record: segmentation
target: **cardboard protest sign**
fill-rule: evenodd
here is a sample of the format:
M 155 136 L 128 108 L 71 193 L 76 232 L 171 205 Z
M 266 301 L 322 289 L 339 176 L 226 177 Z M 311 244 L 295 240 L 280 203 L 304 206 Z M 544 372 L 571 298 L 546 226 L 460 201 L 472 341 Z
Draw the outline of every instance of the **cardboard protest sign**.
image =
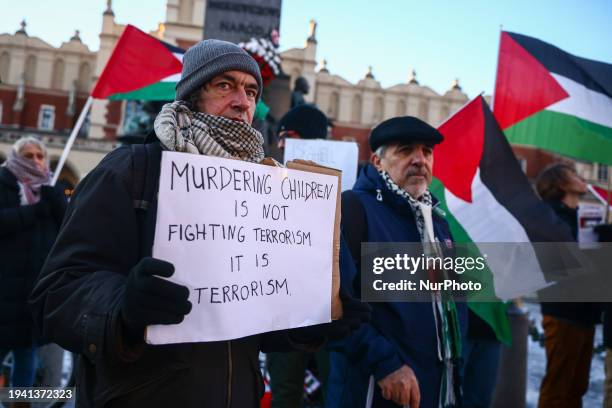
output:
M 343 190 L 351 189 L 356 181 L 359 151 L 357 143 L 345 141 L 301 139 L 287 138 L 285 141 L 284 162 L 287 163 L 292 160 L 298 159 L 309 160 L 321 165 L 342 171 L 342 186 Z
M 158 344 L 228 340 L 265 332 L 329 322 L 332 313 L 331 294 L 338 291 L 339 279 L 333 246 L 336 241 L 339 203 L 339 176 L 332 175 L 198 155 L 163 151 L 162 156 L 157 218 L 153 256 L 173 263 L 176 270 L 170 280 L 188 287 L 193 308 L 181 324 L 148 326 L 147 343 Z M 304 170 L 315 166 L 305 165 Z

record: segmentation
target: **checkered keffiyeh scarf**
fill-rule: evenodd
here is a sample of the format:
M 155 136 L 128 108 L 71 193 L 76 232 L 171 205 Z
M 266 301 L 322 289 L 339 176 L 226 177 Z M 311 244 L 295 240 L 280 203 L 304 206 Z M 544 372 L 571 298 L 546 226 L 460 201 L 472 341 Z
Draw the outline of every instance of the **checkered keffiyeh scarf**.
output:
M 40 199 L 40 190 L 42 186 L 50 184 L 51 176 L 48 167 L 48 158 L 45 171 L 40 170 L 33 162 L 19 155 L 12 149 L 8 158 L 2 166 L 7 168 L 17 179 L 20 190 L 21 204 L 26 205 L 36 204 Z
M 416 199 L 411 196 L 407 191 L 401 188 L 394 182 L 386 171 L 381 171 L 380 173 L 389 190 L 405 199 L 410 205 L 415 216 L 418 231 L 422 242 L 426 242 L 425 227 L 425 221 L 422 209 L 420 204 L 432 207 L 433 203 L 432 197 L 430 191 L 426 189 L 425 193 Z
M 454 378 L 458 367 L 458 362 L 461 357 L 461 337 L 456 306 L 452 295 L 444 291 L 437 291 L 432 293 L 433 316 L 436 324 L 438 357 L 443 364 L 443 374 L 439 394 L 439 408 L 446 408 L 457 407 L 459 400 L 458 385 Z M 425 252 L 432 256 L 444 257 L 436 237 L 427 232 L 427 228 L 424 211 L 428 211 L 428 216 L 431 221 L 431 210 L 433 202 L 432 196 L 429 190 L 416 199 L 411 196 L 408 192 L 397 185 L 385 171 L 379 171 L 389 190 L 405 199 L 409 204 L 415 217 L 417 227 Z
M 261 133 L 246 123 L 231 120 L 224 117 L 191 111 L 183 101 L 175 101 L 175 102 L 164 105 L 154 122 L 154 130 L 161 143 L 168 149 L 173 151 L 207 155 L 225 158 L 233 158 L 258 163 L 264 158 L 263 139 Z

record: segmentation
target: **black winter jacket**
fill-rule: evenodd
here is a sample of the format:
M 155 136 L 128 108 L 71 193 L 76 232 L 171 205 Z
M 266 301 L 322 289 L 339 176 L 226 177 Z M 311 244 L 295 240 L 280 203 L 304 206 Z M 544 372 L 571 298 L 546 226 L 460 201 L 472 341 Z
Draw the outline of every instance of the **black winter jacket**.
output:
M 77 405 L 81 407 L 142 407 L 146 406 L 256 408 L 264 391 L 258 359 L 260 351 L 283 351 L 292 346 L 285 331 L 267 333 L 230 341 L 163 345 L 156 346 L 143 344 L 134 349 L 128 349 L 123 345 L 119 312 L 128 272 L 142 257 L 151 256 L 157 208 L 155 198 L 140 222 L 132 201 L 133 175 L 133 156 L 129 147 L 122 147 L 112 152 L 77 186 L 58 238 L 31 298 L 36 323 L 40 326 L 45 337 L 67 349 L 79 354 L 77 384 Z M 161 150 L 157 141 L 156 148 Z
M 28 296 L 39 273 L 58 232 L 61 219 L 55 219 L 51 212 L 46 215 L 37 214 L 33 205 L 20 205 L 19 187 L 15 176 L 5 167 L 0 167 L 0 260 L 0 329 L 0 348 L 29 347 L 35 345 L 38 341 L 27 305 Z
M 585 327 L 591 326 L 600 322 L 601 318 L 601 305 L 598 303 L 582 302 L 568 302 L 564 303 L 558 302 L 541 303 L 541 310 L 542 314 L 551 316 L 561 320 Z M 566 223 L 571 229 L 573 237 L 577 242 L 578 234 L 578 224 L 577 209 L 572 209 L 568 207 L 563 203 L 559 201 L 546 201 L 547 204 L 554 210 L 558 217 Z

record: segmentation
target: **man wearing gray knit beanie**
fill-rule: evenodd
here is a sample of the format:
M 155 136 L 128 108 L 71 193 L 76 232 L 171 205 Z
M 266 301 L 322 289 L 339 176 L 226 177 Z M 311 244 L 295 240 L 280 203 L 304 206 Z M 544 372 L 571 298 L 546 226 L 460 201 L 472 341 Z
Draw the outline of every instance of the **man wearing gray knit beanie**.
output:
M 157 137 L 166 149 L 170 150 L 260 162 L 264 156 L 262 135 L 251 126 L 256 104 L 262 93 L 262 80 L 258 64 L 246 51 L 234 44 L 218 40 L 210 39 L 199 42 L 188 50 L 183 57 L 183 67 L 181 79 L 176 86 L 176 101 L 163 107 L 155 121 L 154 128 Z
M 262 93 L 262 81 L 258 65 L 244 50 L 231 43 L 215 40 L 204 40 L 190 48 L 184 56 L 182 77 L 176 88 L 176 100 L 164 106 L 154 122 L 156 140 L 151 136 L 144 146 L 123 146 L 111 152 L 77 187 L 58 237 L 30 297 L 33 319 L 45 338 L 79 355 L 77 373 L 77 407 L 196 407 L 229 408 L 258 407 L 264 388 L 259 365 L 259 351 L 315 350 L 336 333 L 347 334 L 361 322 L 359 307 L 343 300 L 344 318 L 327 324 L 265 333 L 228 341 L 159 345 L 145 344 L 146 326 L 179 324 L 191 310 L 188 287 L 163 279 L 174 275 L 174 264 L 151 257 L 155 231 L 161 151 L 167 150 L 260 162 L 264 155 L 262 135 L 251 126 L 256 104 Z M 203 253 L 202 257 L 213 257 L 218 254 Z M 215 329 L 201 326 L 202 331 Z M 202 214 L 213 219 L 215 214 Z

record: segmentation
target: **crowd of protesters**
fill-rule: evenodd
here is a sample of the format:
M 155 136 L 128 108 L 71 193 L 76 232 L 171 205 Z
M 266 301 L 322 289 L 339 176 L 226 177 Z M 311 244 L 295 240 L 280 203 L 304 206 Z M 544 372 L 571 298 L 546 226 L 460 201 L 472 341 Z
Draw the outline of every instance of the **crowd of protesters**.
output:
M 304 402 L 304 377 L 313 371 L 324 385 L 317 404 L 328 407 L 488 407 L 492 404 L 502 346 L 484 322 L 446 292 L 433 292 L 429 302 L 361 302 L 360 286 L 361 242 L 418 242 L 436 255 L 443 250 L 440 244 L 453 241 L 447 220 L 435 209 L 438 201 L 429 190 L 436 147 L 444 138 L 436 129 L 415 117 L 397 117 L 382 122 L 370 132 L 371 160 L 361 168 L 355 187 L 342 195 L 342 238 L 340 244 L 341 299 L 344 317 L 326 324 L 260 334 L 230 341 L 156 346 L 145 344 L 145 330 L 150 324 L 179 324 L 192 308 L 187 287 L 165 280 L 175 272 L 173 264 L 151 257 L 157 205 L 157 194 L 135 198 L 134 181 L 142 178 L 147 192 L 157 190 L 160 157 L 163 150 L 230 158 L 258 163 L 265 157 L 262 135 L 250 125 L 263 88 L 258 64 L 241 48 L 223 41 L 205 40 L 190 48 L 184 56 L 182 77 L 176 88 L 176 100 L 162 108 L 142 152 L 154 164 L 145 178 L 134 170 L 135 150 L 125 146 L 110 153 L 77 187 L 67 210 L 63 190 L 50 185 L 49 156 L 43 143 L 30 137 L 18 140 L 0 171 L 0 357 L 13 353 L 13 368 L 4 386 L 26 387 L 35 385 L 38 347 L 50 341 L 77 355 L 77 407 L 171 406 L 190 407 L 258 407 L 265 388 L 258 361 L 260 351 L 266 353 L 273 407 L 300 407 Z M 539 407 L 579 407 L 588 387 L 595 328 L 603 316 L 605 345 L 612 348 L 607 305 L 589 304 L 547 304 L 542 305 L 547 364 L 539 401 Z M 538 194 L 570 228 L 577 238 L 577 206 L 587 186 L 570 165 L 556 164 L 544 170 L 537 182 Z M 287 138 L 326 139 L 329 121 L 315 106 L 301 104 L 289 111 L 279 122 L 277 148 L 282 149 Z M 610 241 L 610 227 L 596 228 L 601 241 Z M 612 407 L 612 386 L 608 379 L 604 399 Z M 608 350 L 605 369 L 612 372 L 612 352 Z

